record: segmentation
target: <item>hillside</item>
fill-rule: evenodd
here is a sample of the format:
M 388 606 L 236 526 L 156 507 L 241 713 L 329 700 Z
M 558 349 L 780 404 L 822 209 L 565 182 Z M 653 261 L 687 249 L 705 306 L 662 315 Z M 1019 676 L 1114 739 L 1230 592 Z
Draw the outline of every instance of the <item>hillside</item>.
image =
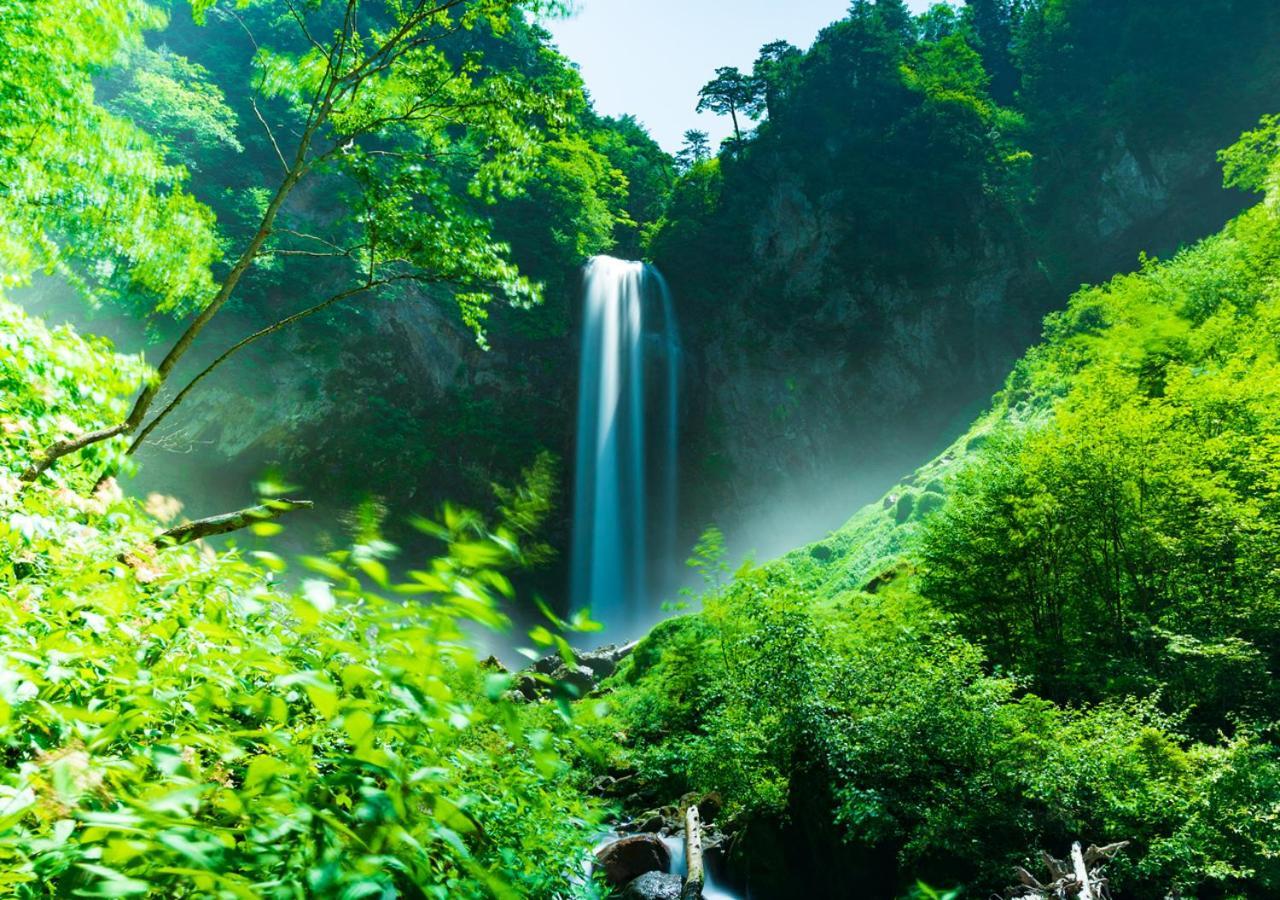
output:
M 1213 155 L 1272 108 L 1280 76 L 1272 49 L 1280 33 L 1275 5 L 1263 2 L 1134 4 L 1059 0 L 1046 3 L 971 3 L 958 12 L 941 8 L 913 22 L 900 2 L 856 2 L 807 49 L 769 44 L 753 66 L 763 120 L 739 142 L 694 167 L 678 182 L 649 247 L 681 301 L 691 359 L 687 455 L 692 523 L 719 522 L 736 546 L 775 555 L 835 527 L 912 465 L 937 453 L 985 403 L 1038 334 L 1041 319 L 1081 285 L 1132 267 L 1141 252 L 1165 256 L 1213 232 L 1248 205 L 1243 195 L 1223 189 Z
M 823 541 L 732 576 L 713 552 L 699 561 L 712 575 L 699 612 L 659 625 L 610 684 L 617 704 L 615 764 L 636 771 L 635 809 L 691 791 L 723 798 L 738 865 L 757 896 L 840 895 L 856 883 L 886 894 L 917 874 L 948 886 L 961 879 L 977 894 L 1001 888 L 1013 864 L 1073 839 L 1133 842 L 1111 869 L 1116 892 L 1132 898 L 1268 896 L 1280 887 L 1275 817 L 1280 761 L 1271 733 L 1280 704 L 1269 673 L 1275 671 L 1280 604 L 1273 555 L 1280 515 L 1280 344 L 1280 217 L 1269 201 L 1177 256 L 1077 293 L 1065 310 L 1046 319 L 1044 341 L 1020 360 L 990 408 L 957 442 Z M 1268 166 L 1257 157 L 1279 150 L 1272 120 L 1226 156 L 1231 180 L 1260 189 Z

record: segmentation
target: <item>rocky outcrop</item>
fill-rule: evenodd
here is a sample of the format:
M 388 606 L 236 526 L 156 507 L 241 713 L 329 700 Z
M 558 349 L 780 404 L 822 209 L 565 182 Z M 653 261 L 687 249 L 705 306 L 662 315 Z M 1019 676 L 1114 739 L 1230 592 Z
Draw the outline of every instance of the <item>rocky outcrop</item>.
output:
M 638 642 L 633 641 L 625 644 L 610 644 L 596 649 L 575 652 L 573 664 L 567 663 L 560 654 L 553 654 L 542 657 L 518 675 L 515 688 L 518 699 L 531 701 L 563 693 L 575 699 L 583 697 L 595 690 L 600 683 L 615 672 L 619 663 L 631 653 Z
M 608 883 L 616 887 L 624 887 L 644 874 L 652 872 L 667 873 L 671 866 L 671 853 L 661 839 L 652 835 L 640 834 L 619 839 L 607 844 L 596 852 L 596 859 Z
M 623 900 L 680 900 L 684 880 L 680 875 L 656 872 L 648 872 L 631 881 L 622 893 Z
M 634 650 L 638 641 L 609 644 L 595 649 L 575 652 L 574 656 L 577 666 L 588 670 L 593 680 L 598 682 L 612 675 L 620 662 Z M 559 654 L 551 654 L 541 658 L 530 667 L 533 672 L 553 676 L 565 666 L 563 659 Z

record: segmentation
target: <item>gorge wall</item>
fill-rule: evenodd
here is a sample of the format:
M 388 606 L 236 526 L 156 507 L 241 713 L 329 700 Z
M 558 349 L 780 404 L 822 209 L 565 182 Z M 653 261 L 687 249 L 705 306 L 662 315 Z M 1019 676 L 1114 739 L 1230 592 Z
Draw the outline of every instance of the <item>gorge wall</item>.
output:
M 495 308 L 485 352 L 461 323 L 444 288 L 342 311 L 254 349 L 176 417 L 171 438 L 145 451 L 145 487 L 190 494 L 193 509 L 216 511 L 224 488 L 242 492 L 266 467 L 275 466 L 327 506 L 326 528 L 363 495 L 378 496 L 393 515 L 428 512 L 444 498 L 484 505 L 493 481 L 510 481 L 544 448 L 559 456 L 561 493 L 551 543 L 568 548 L 580 263 L 593 252 L 650 256 L 670 281 L 686 339 L 682 541 L 687 547 L 709 521 L 726 529 L 735 550 L 771 555 L 819 537 L 955 436 L 1039 333 L 1041 319 L 1079 285 L 1136 266 L 1141 251 L 1161 257 L 1216 229 L 1250 199 L 1222 190 L 1215 154 L 1275 106 L 1280 68 L 1274 53 L 1280 13 L 1262 0 L 1165 5 L 1158 20 L 1096 0 L 1031 4 L 1054 15 L 1022 26 L 1022 38 L 980 39 L 959 24 L 904 26 L 892 18 L 895 3 L 861 4 L 771 75 L 767 116 L 751 138 L 689 168 L 667 189 L 671 161 L 628 119 L 599 124 L 587 108 L 583 129 L 630 185 L 629 211 L 597 222 L 589 218 L 611 175 L 584 189 L 578 164 L 548 166 L 528 197 L 492 211 L 522 266 L 547 284 L 546 304 L 533 312 Z M 564 566 L 542 576 L 547 596 L 565 596 Z M 229 338 L 262 316 L 247 308 L 228 324 Z M 177 480 L 198 455 L 209 478 Z M 989 75 L 1002 67 L 1014 70 L 1016 89 Z

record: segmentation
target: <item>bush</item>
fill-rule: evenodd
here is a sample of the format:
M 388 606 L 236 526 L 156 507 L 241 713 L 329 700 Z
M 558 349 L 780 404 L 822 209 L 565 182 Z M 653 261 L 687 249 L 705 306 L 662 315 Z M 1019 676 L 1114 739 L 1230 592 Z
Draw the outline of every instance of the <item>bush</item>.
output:
M 7 390 L 1 468 L 8 470 L 0 503 L 0 797 L 0 884 L 7 895 L 112 897 L 142 895 L 256 897 L 337 896 L 517 897 L 563 895 L 575 889 L 589 842 L 582 833 L 597 817 L 562 758 L 576 730 L 563 715 L 525 713 L 505 698 L 511 677 L 478 659 L 471 631 L 509 626 L 499 607 L 512 591 L 500 568 L 520 557 L 513 533 L 452 509 L 427 530 L 447 543 L 447 552 L 398 584 L 387 573 L 388 548 L 373 535 L 349 550 L 303 560 L 308 573 L 293 590 L 280 580 L 286 564 L 271 553 L 240 554 L 190 546 L 159 551 L 152 542 L 161 522 L 108 482 L 85 497 L 94 469 L 65 467 L 66 482 L 19 491 L 13 475 L 28 461 L 24 449 L 73 424 L 108 420 L 137 366 L 63 331 L 52 334 L 8 306 L 0 306 L 5 328 L 0 363 Z M 147 505 L 160 517 L 177 514 L 174 502 L 155 497 Z M 563 639 L 544 626 L 534 634 L 547 647 L 563 646 Z

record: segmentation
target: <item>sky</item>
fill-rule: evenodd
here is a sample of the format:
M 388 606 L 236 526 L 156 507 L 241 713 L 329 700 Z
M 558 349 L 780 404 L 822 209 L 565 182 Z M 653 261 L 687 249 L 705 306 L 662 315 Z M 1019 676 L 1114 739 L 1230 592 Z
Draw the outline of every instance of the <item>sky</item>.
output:
M 615 116 L 631 112 L 668 151 L 678 150 L 686 129 L 696 128 L 710 133 L 714 146 L 732 131 L 728 119 L 695 112 L 698 90 L 713 77 L 716 67 L 735 66 L 748 72 L 761 46 L 780 37 L 806 49 L 823 27 L 845 16 L 850 0 L 575 0 L 577 11 L 570 18 L 545 22 L 563 53 L 578 64 L 599 112 Z M 908 0 L 913 10 L 924 11 L 931 0 Z

